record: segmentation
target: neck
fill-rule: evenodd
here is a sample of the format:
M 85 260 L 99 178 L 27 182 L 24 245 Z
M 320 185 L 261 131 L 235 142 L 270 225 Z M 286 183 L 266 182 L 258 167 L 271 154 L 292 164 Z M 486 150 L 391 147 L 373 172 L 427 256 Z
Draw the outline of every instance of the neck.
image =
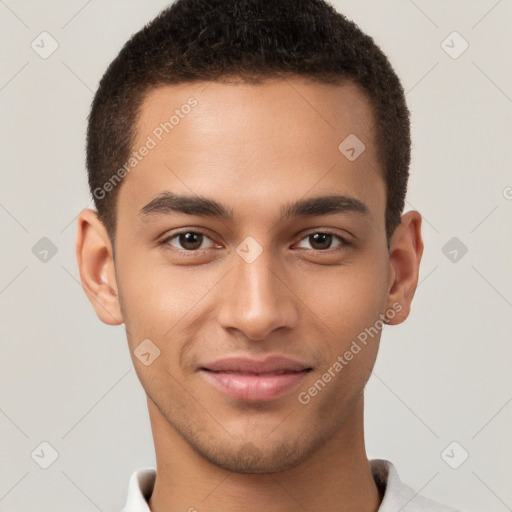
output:
M 335 435 L 302 464 L 285 471 L 265 474 L 234 473 L 218 467 L 202 457 L 170 426 L 149 398 L 148 405 L 153 433 L 157 464 L 157 475 L 154 488 L 149 503 L 152 512 L 204 511 L 215 512 L 233 512 L 241 510 L 245 512 L 302 512 L 306 510 L 317 510 L 377 512 L 382 499 L 374 480 L 365 450 L 363 427 L 363 397 L 361 397 Z

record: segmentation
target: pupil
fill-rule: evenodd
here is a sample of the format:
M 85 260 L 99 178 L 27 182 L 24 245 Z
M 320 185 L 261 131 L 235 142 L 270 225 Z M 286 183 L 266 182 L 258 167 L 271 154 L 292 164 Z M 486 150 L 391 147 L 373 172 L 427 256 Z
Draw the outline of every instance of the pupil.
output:
M 318 233 L 313 235 L 312 236 L 314 240 L 315 241 L 311 244 L 314 248 L 314 245 L 319 243 L 321 247 L 318 248 L 326 248 L 325 245 L 326 240 L 327 242 L 327 249 L 330 244 L 332 237 L 333 236 L 328 234 L 322 233 Z
M 197 233 L 188 232 L 181 235 L 180 236 L 180 242 L 183 247 L 190 250 L 199 248 L 201 245 L 201 240 L 199 237 L 202 237 L 202 235 Z M 191 243 L 192 247 L 189 247 Z M 199 238 L 199 242 L 197 239 Z

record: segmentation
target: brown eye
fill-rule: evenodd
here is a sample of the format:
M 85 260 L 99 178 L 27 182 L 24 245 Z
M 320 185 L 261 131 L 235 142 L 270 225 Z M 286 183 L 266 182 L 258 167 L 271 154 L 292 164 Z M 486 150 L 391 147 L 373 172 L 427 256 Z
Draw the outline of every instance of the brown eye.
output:
M 205 239 L 209 239 L 206 235 L 200 232 L 192 231 L 186 231 L 179 233 L 175 234 L 165 239 L 162 243 L 174 247 L 179 250 L 188 251 L 195 251 L 199 249 L 203 249 L 208 247 L 202 247 L 203 243 Z M 174 239 L 176 241 L 173 243 Z
M 314 250 L 324 251 L 330 249 L 342 246 L 347 246 L 351 244 L 342 237 L 334 233 L 321 231 L 321 232 L 312 233 L 303 238 L 300 243 L 303 243 L 304 240 L 308 241 L 311 247 L 310 248 Z M 338 239 L 338 244 L 332 247 L 333 239 Z M 302 248 L 308 248 L 307 246 Z

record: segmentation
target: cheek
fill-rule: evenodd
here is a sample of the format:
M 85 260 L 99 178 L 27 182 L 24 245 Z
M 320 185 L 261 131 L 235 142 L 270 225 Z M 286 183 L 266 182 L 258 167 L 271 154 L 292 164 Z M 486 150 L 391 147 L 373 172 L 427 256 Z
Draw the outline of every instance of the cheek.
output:
M 171 329 L 176 317 L 180 316 L 183 303 L 182 299 L 183 287 L 177 283 L 162 277 L 162 268 L 151 264 L 148 259 L 138 258 L 133 254 L 118 261 L 117 267 L 119 298 L 130 345 L 138 344 L 141 340 L 146 338 L 158 340 L 162 339 L 163 335 Z
M 169 266 L 153 261 L 149 254 L 139 251 L 133 251 L 129 252 L 125 250 L 117 265 L 118 284 L 120 291 L 121 301 L 126 314 L 125 323 L 129 322 L 138 330 L 156 326 L 162 323 L 171 321 L 173 317 L 179 314 L 183 303 L 183 299 L 186 294 L 186 289 L 178 271 L 172 272 Z
M 361 331 L 374 325 L 383 311 L 386 300 L 387 273 L 385 265 L 375 260 L 367 264 L 363 262 L 352 265 L 341 266 L 328 273 L 319 274 L 316 278 L 310 274 L 302 276 L 308 279 L 301 296 L 306 297 L 306 303 L 323 323 L 322 331 L 339 339 L 339 348 L 343 348 L 348 340 L 356 338 Z
M 176 373 L 187 345 L 196 338 L 199 327 L 198 321 L 206 312 L 205 305 L 221 276 L 212 270 L 203 272 L 183 267 L 174 267 L 160 260 L 152 263 L 147 254 L 138 257 L 133 254 L 119 263 L 118 278 L 119 298 L 127 332 L 127 337 L 132 354 L 143 340 L 149 339 L 157 346 L 161 353 L 158 361 L 170 371 Z
M 133 364 L 140 381 L 149 396 L 158 403 L 162 404 L 161 393 L 176 397 L 180 395 L 180 388 L 174 377 L 178 375 L 179 357 L 182 346 L 180 342 L 180 320 L 187 314 L 186 288 L 167 281 L 152 268 L 148 265 L 138 265 L 134 261 L 120 266 L 119 277 L 119 297 L 127 333 L 127 339 Z

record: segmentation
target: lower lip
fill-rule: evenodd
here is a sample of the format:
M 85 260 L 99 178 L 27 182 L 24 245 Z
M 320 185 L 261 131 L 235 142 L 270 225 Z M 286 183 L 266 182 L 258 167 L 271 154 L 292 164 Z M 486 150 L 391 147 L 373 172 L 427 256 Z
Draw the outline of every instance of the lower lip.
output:
M 297 386 L 305 377 L 309 373 L 307 370 L 276 375 L 244 375 L 236 373 L 216 372 L 201 370 L 201 372 L 212 385 L 229 396 L 239 400 L 254 401 L 268 401 L 279 397 Z

